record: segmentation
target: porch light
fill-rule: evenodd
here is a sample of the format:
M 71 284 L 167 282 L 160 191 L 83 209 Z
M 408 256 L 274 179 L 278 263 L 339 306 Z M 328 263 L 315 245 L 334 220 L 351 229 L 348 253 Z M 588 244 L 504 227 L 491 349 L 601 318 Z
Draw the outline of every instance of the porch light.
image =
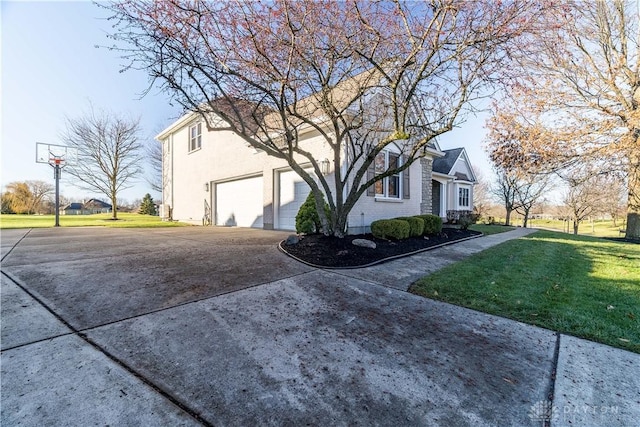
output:
M 330 170 L 330 162 L 329 160 L 325 158 L 320 163 L 320 168 L 323 175 L 325 175 L 329 174 Z
M 204 190 L 205 192 L 209 192 L 209 183 L 205 183 L 204 186 Z

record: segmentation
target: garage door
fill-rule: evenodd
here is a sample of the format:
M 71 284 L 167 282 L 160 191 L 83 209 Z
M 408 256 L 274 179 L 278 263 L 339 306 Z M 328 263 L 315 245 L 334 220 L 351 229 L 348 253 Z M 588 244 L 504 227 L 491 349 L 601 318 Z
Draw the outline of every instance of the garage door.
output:
M 244 179 L 216 184 L 216 225 L 263 228 L 263 176 Z
M 295 230 L 295 218 L 301 205 L 304 203 L 310 191 L 308 184 L 294 171 L 280 172 L 278 223 L 278 228 L 285 230 Z

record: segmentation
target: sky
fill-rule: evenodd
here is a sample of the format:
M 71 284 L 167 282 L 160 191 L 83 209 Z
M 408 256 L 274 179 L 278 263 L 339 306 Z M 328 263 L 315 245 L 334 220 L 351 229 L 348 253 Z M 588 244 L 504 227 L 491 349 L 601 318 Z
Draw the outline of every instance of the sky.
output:
M 141 94 L 148 86 L 148 79 L 145 73 L 137 71 L 120 72 L 123 62 L 115 51 L 95 47 L 110 45 L 106 35 L 110 30 L 111 23 L 106 20 L 107 12 L 90 2 L 2 2 L 0 3 L 1 23 L 1 130 L 1 178 L 2 186 L 14 181 L 39 180 L 54 182 L 52 168 L 48 165 L 35 163 L 35 142 L 61 144 L 60 135 L 65 130 L 65 118 L 81 117 L 89 108 L 90 102 L 96 107 L 141 120 L 141 137 L 144 144 L 158 143 L 152 138 L 180 115 L 180 107 L 170 106 L 167 97 L 156 89 L 141 99 Z M 64 171 L 60 194 L 75 198 L 106 197 L 73 186 L 69 176 L 65 176 Z M 156 200 L 161 196 L 153 191 L 143 178 L 130 189 L 123 191 L 122 198 L 129 201 L 140 199 L 149 191 Z
M 1 99 L 1 187 L 13 181 L 42 180 L 54 183 L 52 167 L 34 162 L 36 142 L 61 144 L 60 135 L 65 130 L 65 118 L 79 117 L 88 111 L 90 103 L 97 109 L 103 109 L 134 118 L 140 118 L 143 144 L 158 143 L 152 138 L 181 115 L 180 106 L 170 106 L 166 95 L 154 89 L 141 99 L 142 94 L 149 84 L 147 75 L 141 71 L 132 70 L 121 73 L 123 63 L 118 54 L 103 47 L 111 44 L 107 37 L 112 25 L 106 19 L 109 13 L 89 1 L 63 2 L 11 2 L 1 1 L 0 6 L 1 70 L 0 87 Z M 472 164 L 490 176 L 490 164 L 482 148 L 485 133 L 484 126 L 485 114 L 470 118 L 459 128 L 441 137 L 439 143 L 442 149 L 465 147 Z M 95 197 L 105 199 L 103 195 L 77 188 L 63 172 L 60 193 L 74 200 Z M 142 198 L 147 191 L 158 201 L 161 195 L 154 192 L 142 177 L 133 187 L 122 192 L 120 199 L 131 201 Z

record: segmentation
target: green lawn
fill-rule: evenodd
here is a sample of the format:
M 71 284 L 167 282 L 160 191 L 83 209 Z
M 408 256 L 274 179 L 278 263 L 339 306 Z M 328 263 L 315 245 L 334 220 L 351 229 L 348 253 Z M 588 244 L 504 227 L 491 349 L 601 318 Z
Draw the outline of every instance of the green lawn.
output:
M 501 233 L 513 230 L 515 229 L 515 227 L 500 225 L 473 224 L 468 228 L 472 230 L 481 232 L 486 235 L 489 235 Z
M 612 220 L 597 220 L 592 222 L 588 221 L 581 222 L 578 229 L 578 234 L 583 235 L 597 237 L 623 237 L 619 230 L 624 228 L 620 220 L 615 227 Z M 567 223 L 560 220 L 550 220 L 536 219 L 534 220 L 530 220 L 529 227 L 533 227 L 557 230 L 567 232 Z M 573 223 L 569 223 L 569 233 L 573 233 Z
M 111 214 L 79 215 L 59 215 L 59 222 L 61 227 L 99 226 L 106 227 L 131 228 L 162 227 L 167 227 L 184 226 L 184 223 L 163 221 L 158 216 L 142 215 L 135 213 L 118 213 L 118 221 L 111 220 Z M 33 228 L 42 228 L 53 227 L 55 223 L 55 215 L 7 215 L 4 214 L 0 216 L 0 229 Z
M 640 353 L 640 244 L 623 243 L 583 236 L 576 236 L 547 231 L 540 231 L 525 237 L 510 241 L 477 254 L 422 279 L 412 286 L 411 291 L 417 294 L 509 318 Z

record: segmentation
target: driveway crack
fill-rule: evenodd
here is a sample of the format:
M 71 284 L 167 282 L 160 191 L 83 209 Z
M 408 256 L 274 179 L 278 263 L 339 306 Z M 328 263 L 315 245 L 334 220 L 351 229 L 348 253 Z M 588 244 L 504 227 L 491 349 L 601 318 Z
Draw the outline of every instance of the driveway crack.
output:
M 69 329 L 74 334 L 93 348 L 103 354 L 114 363 L 139 380 L 179 408 L 203 425 L 209 427 L 213 425 L 172 395 L 156 385 L 143 375 L 125 363 L 120 359 L 92 340 L 84 333 L 77 329 L 57 313 L 42 300 L 19 283 L 2 270 L 2 274 L 32 298 L 46 310 Z
M 11 248 L 1 259 L 0 262 L 4 261 L 8 256 L 28 235 L 33 229 L 29 229 Z

